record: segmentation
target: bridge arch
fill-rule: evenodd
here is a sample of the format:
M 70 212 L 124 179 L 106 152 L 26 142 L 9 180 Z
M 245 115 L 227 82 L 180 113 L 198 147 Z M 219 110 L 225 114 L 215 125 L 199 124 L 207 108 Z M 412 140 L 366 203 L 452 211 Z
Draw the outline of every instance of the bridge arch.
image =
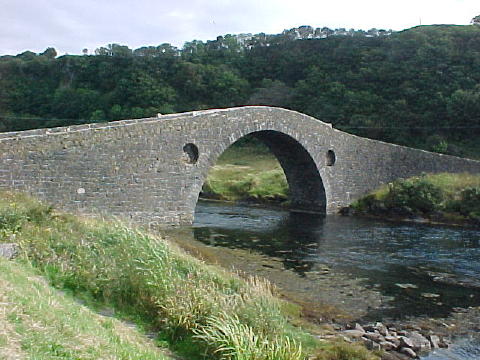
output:
M 285 174 L 289 188 L 289 194 L 290 208 L 293 210 L 302 210 L 315 211 L 325 213 L 327 208 L 327 192 L 321 175 L 316 163 L 309 152 L 299 140 L 290 135 L 278 130 L 268 129 L 266 130 L 258 130 L 235 136 L 230 135 L 223 138 L 214 149 L 210 149 L 210 153 L 205 162 L 207 164 L 202 171 L 198 185 L 195 189 L 195 202 L 192 207 L 194 209 L 198 200 L 199 195 L 210 170 L 217 162 L 221 154 L 234 143 L 247 136 L 254 137 L 269 148 L 271 152 L 279 162 Z

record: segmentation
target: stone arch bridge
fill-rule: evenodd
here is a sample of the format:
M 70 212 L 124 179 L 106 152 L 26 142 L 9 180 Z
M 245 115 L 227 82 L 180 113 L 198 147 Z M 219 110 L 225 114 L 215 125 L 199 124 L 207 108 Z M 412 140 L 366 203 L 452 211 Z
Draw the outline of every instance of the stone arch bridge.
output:
M 103 213 L 131 218 L 134 222 L 164 224 L 188 224 L 192 222 L 198 197 L 209 170 L 227 147 L 247 134 L 253 135 L 270 147 L 284 169 L 289 184 L 292 208 L 333 212 L 382 184 L 401 177 L 407 177 L 426 172 L 480 172 L 480 162 L 390 144 L 359 137 L 334 129 L 328 124 L 303 114 L 285 109 L 255 106 L 184 113 L 150 118 L 0 134 L 0 188 L 28 192 L 61 208 L 93 214 Z

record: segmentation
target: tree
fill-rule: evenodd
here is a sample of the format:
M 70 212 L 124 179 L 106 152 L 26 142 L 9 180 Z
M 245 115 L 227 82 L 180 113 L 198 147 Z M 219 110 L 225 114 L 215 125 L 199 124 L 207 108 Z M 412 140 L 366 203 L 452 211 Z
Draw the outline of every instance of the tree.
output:
M 110 110 L 110 120 L 120 120 L 126 118 L 128 118 L 128 116 L 125 116 L 125 111 L 122 107 L 121 105 L 116 104 L 112 106 Z
M 134 56 L 149 57 L 174 57 L 179 55 L 179 50 L 175 47 L 168 43 L 164 43 L 156 47 L 154 46 L 148 46 L 139 48 L 134 50 L 133 53 Z
M 98 91 L 84 88 L 77 88 L 77 89 L 65 87 L 60 87 L 55 90 L 51 104 L 52 113 L 55 117 L 65 119 L 88 119 L 95 110 L 98 109 L 100 96 Z
M 246 104 L 253 105 L 261 105 L 283 107 L 287 107 L 293 95 L 293 89 L 292 89 L 279 80 L 264 79 L 262 82 L 260 87 L 255 90 L 248 100 Z
M 213 40 L 189 42 L 180 50 L 169 44 L 142 47 L 133 51 L 124 45 L 110 44 L 95 50 L 96 56 L 56 56 L 53 47 L 40 54 L 27 51 L 16 56 L 0 56 L 0 115 L 11 114 L 11 116 L 65 119 L 64 125 L 79 123 L 81 118 L 90 121 L 152 116 L 159 113 L 251 104 L 261 104 L 285 107 L 315 116 L 353 133 L 405 145 L 441 150 L 448 144 L 448 152 L 461 141 L 476 141 L 480 124 L 480 70 L 480 15 L 471 20 L 475 26 L 431 26 L 419 27 L 396 33 L 374 29 L 367 32 L 302 26 L 277 35 L 258 34 L 224 35 Z M 16 120 L 15 127 L 24 129 L 38 126 L 38 121 Z M 439 135 L 444 141 L 428 141 L 428 136 Z M 94 53 L 85 49 L 82 54 Z M 445 130 L 454 127 L 459 131 Z
M 106 116 L 104 111 L 99 109 L 94 111 L 93 111 L 90 116 L 90 120 L 98 122 L 104 121 L 106 120 Z
M 115 91 L 115 100 L 124 107 L 124 116 L 125 114 L 125 108 L 132 107 L 146 108 L 153 107 L 158 109 L 163 108 L 167 105 L 175 104 L 177 95 L 175 90 L 162 79 L 144 71 L 136 71 L 131 73 L 129 77 L 120 80 Z
M 114 44 L 108 44 L 107 47 L 101 47 L 96 49 L 95 51 L 95 55 L 102 56 L 109 56 L 124 57 L 128 57 L 132 55 L 132 50 L 128 48 L 129 47 L 125 45 L 121 45 L 113 43 Z
M 470 90 L 464 90 L 460 89 L 455 91 L 447 101 L 447 111 L 452 123 L 456 126 L 477 128 L 480 124 L 480 87 Z M 468 128 L 467 131 L 471 131 Z
M 15 56 L 23 60 L 34 60 L 37 55 L 37 54 L 31 51 L 26 51 L 22 53 Z
M 39 55 L 42 56 L 43 56 L 48 59 L 53 59 L 57 56 L 57 52 L 56 51 L 53 47 L 48 47 L 44 52 Z

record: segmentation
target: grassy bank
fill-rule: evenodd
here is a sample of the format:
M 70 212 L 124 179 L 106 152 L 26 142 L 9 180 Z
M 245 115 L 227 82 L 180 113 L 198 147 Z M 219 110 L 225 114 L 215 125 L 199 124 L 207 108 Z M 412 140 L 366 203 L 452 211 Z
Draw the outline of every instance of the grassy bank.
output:
M 293 326 L 290 320 L 298 316 L 299 308 L 276 297 L 276 290 L 265 280 L 250 277 L 244 278 L 195 259 L 164 239 L 128 227 L 121 223 L 88 219 L 57 213 L 49 207 L 21 195 L 3 193 L 0 197 L 0 241 L 18 243 L 21 248 L 21 255 L 17 263 L 8 265 L 2 260 L 2 268 L 10 280 L 1 282 L 2 292 L 13 302 L 21 297 L 21 289 L 30 287 L 26 282 L 15 291 L 9 284 L 15 281 L 16 266 L 30 266 L 47 279 L 48 283 L 95 306 L 108 306 L 158 332 L 157 341 L 188 359 L 253 359 L 258 360 L 307 359 L 370 359 L 375 357 L 363 349 L 344 343 L 321 343 L 300 328 Z M 48 346 L 49 332 L 54 330 L 40 328 L 41 336 L 34 328 L 27 334 L 15 330 L 16 336 L 23 341 L 33 336 L 38 346 Z M 74 329 L 82 323 L 73 316 L 68 321 Z M 37 296 L 48 303 L 48 294 L 37 291 Z M 85 358 L 74 348 L 72 358 Z M 109 358 L 106 354 L 95 358 Z M 130 358 L 119 354 L 118 358 Z
M 261 144 L 255 143 L 248 146 L 239 146 L 234 144 L 223 153 L 218 160 L 216 165 L 210 171 L 202 191 L 203 197 L 232 201 L 244 201 L 265 202 L 286 203 L 288 196 L 288 185 L 283 170 L 275 157 L 269 151 L 266 147 Z
M 436 221 L 480 224 L 480 175 L 443 173 L 426 175 L 399 180 L 381 187 L 377 190 L 353 203 L 350 207 L 358 212 L 367 214 L 382 215 L 406 216 L 419 215 Z
M 70 296 L 62 294 L 51 286 L 29 265 L 11 262 L 0 258 L 0 359 L 9 359 L 101 359 L 164 360 L 169 359 L 160 348 L 146 338 L 136 330 L 115 319 L 101 316 L 74 301 Z

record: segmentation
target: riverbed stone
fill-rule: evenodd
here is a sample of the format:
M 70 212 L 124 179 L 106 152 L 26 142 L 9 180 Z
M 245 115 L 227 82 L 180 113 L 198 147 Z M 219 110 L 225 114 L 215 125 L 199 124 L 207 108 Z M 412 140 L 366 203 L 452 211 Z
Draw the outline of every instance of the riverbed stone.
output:
M 375 329 L 382 335 L 385 336 L 389 335 L 387 327 L 382 323 L 381 322 L 377 322 L 375 325 Z
M 381 334 L 377 332 L 372 333 L 368 332 L 370 333 L 365 333 L 363 336 L 370 340 L 378 342 L 383 341 L 386 339 Z
M 365 332 L 359 330 L 351 329 L 352 330 L 347 330 L 343 331 L 343 334 L 349 337 L 354 338 L 361 338 L 364 334 L 365 336 Z
M 367 348 L 368 349 L 373 351 L 377 350 L 381 350 L 382 349 L 380 344 L 376 342 L 369 339 L 366 339 L 364 342 L 364 343 Z
M 430 341 L 421 334 L 417 332 L 413 332 L 409 334 L 409 338 L 413 344 L 412 348 L 416 351 L 419 352 L 423 352 L 431 350 L 431 346 Z
M 387 341 L 381 341 L 379 344 L 382 349 L 388 351 L 396 349 L 396 345 L 391 342 Z
M 444 338 L 439 342 L 439 347 L 442 348 L 448 348 L 450 345 L 451 344 L 449 340 Z
M 412 358 L 417 358 L 417 355 L 415 351 L 408 347 L 402 347 L 400 350 L 400 352 Z
M 0 243 L 0 257 L 6 258 L 6 259 L 10 260 L 18 256 L 19 250 L 19 248 L 17 244 L 13 243 Z
M 400 342 L 400 346 L 403 348 L 413 348 L 414 346 L 413 342 L 410 338 L 405 336 L 402 336 L 399 338 Z
M 435 349 L 440 348 L 440 340 L 439 336 L 435 335 L 429 335 L 429 337 L 428 337 L 432 348 Z
M 383 352 L 382 357 L 381 355 L 381 360 L 409 360 L 410 358 L 410 357 L 395 351 L 391 351 L 389 352 Z
M 357 323 L 356 322 L 355 327 L 354 329 L 362 332 L 365 333 L 365 329 L 359 324 Z
M 390 335 L 385 337 L 385 341 L 387 341 L 395 345 L 395 349 L 396 348 L 400 346 L 400 341 L 398 337 Z

